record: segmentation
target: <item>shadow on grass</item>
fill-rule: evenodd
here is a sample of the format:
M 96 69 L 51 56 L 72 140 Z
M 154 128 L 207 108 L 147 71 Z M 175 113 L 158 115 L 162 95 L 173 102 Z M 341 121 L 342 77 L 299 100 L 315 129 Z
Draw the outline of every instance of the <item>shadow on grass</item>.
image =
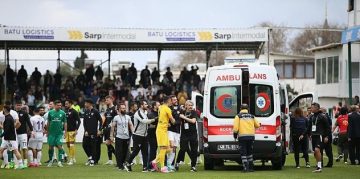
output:
M 222 166 L 217 166 L 213 169 L 216 171 L 242 171 L 243 169 L 242 165 L 236 164 L 238 163 L 231 162 L 227 162 Z M 278 170 L 273 170 L 271 164 L 267 163 L 265 163 L 265 165 L 260 164 L 262 163 L 255 163 L 254 170 L 257 171 L 280 171 Z M 292 168 L 292 166 L 286 166 L 281 170 L 284 170 Z

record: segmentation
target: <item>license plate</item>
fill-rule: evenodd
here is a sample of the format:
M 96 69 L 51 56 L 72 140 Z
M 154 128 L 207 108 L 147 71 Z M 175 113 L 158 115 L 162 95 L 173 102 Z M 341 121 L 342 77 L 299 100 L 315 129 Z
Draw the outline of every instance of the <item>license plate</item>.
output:
M 235 151 L 239 149 L 239 146 L 237 145 L 226 144 L 224 145 L 218 145 L 217 147 L 218 151 L 230 151 L 228 150 L 232 151 Z

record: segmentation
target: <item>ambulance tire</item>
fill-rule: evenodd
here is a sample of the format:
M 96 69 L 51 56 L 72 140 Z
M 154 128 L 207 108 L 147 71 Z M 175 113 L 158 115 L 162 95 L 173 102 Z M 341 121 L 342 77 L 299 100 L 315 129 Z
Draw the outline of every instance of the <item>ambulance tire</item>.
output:
M 285 166 L 286 158 L 286 154 L 283 154 L 282 159 L 282 166 Z
M 213 170 L 215 165 L 214 159 L 212 159 L 208 157 L 205 157 L 204 155 L 204 169 L 207 170 Z
M 223 164 L 226 162 L 222 159 L 216 159 L 215 162 L 215 166 L 222 167 L 226 164 Z
M 284 158 L 283 160 L 284 155 L 283 154 L 277 157 L 272 159 L 271 161 L 272 165 L 272 169 L 275 170 L 281 170 L 284 164 Z

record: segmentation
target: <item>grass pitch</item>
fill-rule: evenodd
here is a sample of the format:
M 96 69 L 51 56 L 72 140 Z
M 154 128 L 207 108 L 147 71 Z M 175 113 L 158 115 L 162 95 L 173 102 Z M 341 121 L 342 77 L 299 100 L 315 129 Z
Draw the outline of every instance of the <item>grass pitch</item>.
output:
M 91 179 L 95 178 L 108 179 L 131 178 L 132 179 L 140 178 L 144 179 L 157 178 L 155 179 L 164 178 L 180 179 L 191 178 L 195 179 L 204 178 L 219 178 L 223 179 L 232 178 L 248 178 L 273 179 L 284 178 L 289 179 L 302 178 L 313 178 L 340 179 L 359 178 L 360 174 L 360 165 L 352 166 L 343 164 L 343 162 L 335 163 L 333 168 L 324 168 L 322 173 L 312 173 L 313 168 L 305 168 L 303 159 L 301 162 L 302 167 L 298 169 L 295 168 L 293 155 L 288 155 L 284 169 L 280 171 L 273 171 L 270 164 L 264 167 L 257 163 L 255 168 L 256 172 L 252 173 L 241 173 L 241 167 L 235 163 L 226 163 L 224 167 L 217 168 L 212 171 L 204 171 L 202 163 L 197 166 L 198 172 L 190 172 L 190 166 L 186 164 L 181 166 L 178 172 L 166 174 L 152 172 L 146 173 L 142 173 L 141 165 L 135 165 L 133 168 L 133 172 L 129 173 L 125 171 L 119 171 L 115 166 L 109 166 L 103 165 L 107 160 L 106 146 L 103 143 L 100 164 L 93 167 L 85 166 L 86 157 L 81 145 L 77 144 L 76 147 L 76 154 L 77 164 L 70 166 L 65 165 L 61 168 L 54 166 L 50 168 L 46 167 L 46 165 L 38 168 L 29 168 L 22 170 L 4 169 L 0 169 L 0 179 L 72 179 Z M 47 145 L 44 145 L 43 158 L 43 162 L 48 159 L 47 152 Z M 314 157 L 310 157 L 312 165 L 315 165 Z M 190 162 L 186 155 L 186 163 Z

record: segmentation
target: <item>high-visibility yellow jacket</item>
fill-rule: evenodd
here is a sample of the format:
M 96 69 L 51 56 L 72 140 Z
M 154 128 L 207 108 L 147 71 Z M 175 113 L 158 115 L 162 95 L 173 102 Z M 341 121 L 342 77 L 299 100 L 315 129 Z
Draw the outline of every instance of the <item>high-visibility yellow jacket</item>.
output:
M 233 128 L 233 131 L 234 133 L 238 133 L 238 137 L 253 136 L 255 135 L 255 129 L 260 127 L 260 125 L 259 123 L 254 116 L 254 115 L 248 113 L 248 110 L 241 110 L 239 114 L 235 116 Z
M 74 105 L 74 103 L 71 107 L 74 109 L 79 113 L 81 109 L 79 105 Z

